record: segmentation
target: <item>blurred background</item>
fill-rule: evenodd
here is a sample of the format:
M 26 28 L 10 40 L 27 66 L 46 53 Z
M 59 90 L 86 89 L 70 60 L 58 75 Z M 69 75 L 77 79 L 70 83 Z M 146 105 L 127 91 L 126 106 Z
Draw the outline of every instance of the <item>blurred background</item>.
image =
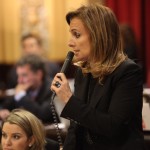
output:
M 0 102 L 5 97 L 11 95 L 7 93 L 9 91 L 11 94 L 11 90 L 8 90 L 8 83 L 14 80 L 6 77 L 11 76 L 10 71 L 23 54 L 23 47 L 24 49 L 22 37 L 31 34 L 35 35 L 40 38 L 40 41 L 37 43 L 36 48 L 40 46 L 39 51 L 39 55 L 43 55 L 50 62 L 50 66 L 54 69 L 54 73 L 59 72 L 60 68 L 63 63 L 67 53 L 69 50 L 68 44 L 69 36 L 69 27 L 66 22 L 65 17 L 66 13 L 77 8 L 83 4 L 94 3 L 100 3 L 111 8 L 115 14 L 117 18 L 119 23 L 123 41 L 125 53 L 132 59 L 137 63 L 142 66 L 143 70 L 143 84 L 144 88 L 143 93 L 143 122 L 144 136 L 145 140 L 150 150 L 150 81 L 150 20 L 149 16 L 150 12 L 150 0 L 0 0 L 1 4 L 0 5 Z M 53 131 L 54 127 L 52 128 L 46 125 L 46 132 L 48 137 L 53 138 L 57 141 L 56 130 Z M 72 79 L 74 71 L 73 65 L 68 70 L 70 75 L 69 75 L 71 87 L 73 87 L 74 82 Z M 59 100 L 55 100 L 56 109 L 59 115 L 63 107 Z M 68 126 L 68 122 L 61 119 L 59 119 L 63 122 Z M 65 138 L 66 130 L 64 130 L 62 138 Z M 32 42 L 31 47 L 33 50 L 32 43 Z
M 135 41 L 136 46 L 134 47 L 136 52 L 136 58 L 143 67 L 144 77 L 144 86 L 150 87 L 150 50 L 150 20 L 148 15 L 150 14 L 150 0 L 12 0 L 14 1 L 6 0 L 1 0 L 0 11 L 0 76 L 1 88 L 5 83 L 5 79 L 7 72 L 11 66 L 15 64 L 22 54 L 21 37 L 26 34 L 31 33 L 36 34 L 40 36 L 43 42 L 43 47 L 45 55 L 48 59 L 55 62 L 60 64 L 63 63 L 66 54 L 69 49 L 67 44 L 69 37 L 68 26 L 65 20 L 65 16 L 68 11 L 74 9 L 78 7 L 82 4 L 93 3 L 97 2 L 107 6 L 111 8 L 114 12 L 120 24 L 127 25 L 133 30 Z M 131 37 L 129 34 L 127 37 Z

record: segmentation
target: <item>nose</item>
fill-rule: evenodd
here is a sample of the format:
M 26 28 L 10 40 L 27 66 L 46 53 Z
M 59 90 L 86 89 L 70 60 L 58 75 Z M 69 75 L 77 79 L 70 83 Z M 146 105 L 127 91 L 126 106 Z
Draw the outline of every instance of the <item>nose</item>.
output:
M 74 47 L 75 46 L 75 42 L 74 44 L 73 40 L 70 39 L 68 43 L 69 48 L 70 47 Z
M 6 144 L 4 145 L 10 146 L 11 144 L 11 138 L 8 137 L 6 138 L 4 143 Z
M 23 81 L 23 77 L 19 76 L 18 77 L 18 83 L 22 83 Z

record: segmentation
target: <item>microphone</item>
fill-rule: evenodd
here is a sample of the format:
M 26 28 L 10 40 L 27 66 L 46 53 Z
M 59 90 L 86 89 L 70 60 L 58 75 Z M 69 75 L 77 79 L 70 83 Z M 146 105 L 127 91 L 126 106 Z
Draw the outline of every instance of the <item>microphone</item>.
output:
M 70 50 L 67 54 L 66 58 L 61 69 L 60 73 L 64 73 L 65 74 L 74 56 L 74 53 L 71 51 Z M 56 95 L 56 94 L 53 90 L 53 93 L 51 97 L 52 101 Z M 58 81 L 57 83 L 56 81 L 55 86 L 60 87 L 60 83 Z
M 69 51 L 67 55 L 64 63 L 62 67 L 60 72 L 65 74 L 73 58 L 74 54 L 72 51 Z

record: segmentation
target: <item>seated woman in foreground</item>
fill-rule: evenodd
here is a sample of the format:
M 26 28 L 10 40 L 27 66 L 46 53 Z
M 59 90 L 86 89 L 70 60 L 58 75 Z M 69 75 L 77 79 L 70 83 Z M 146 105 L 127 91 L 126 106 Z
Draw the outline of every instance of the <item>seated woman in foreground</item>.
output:
M 25 110 L 21 109 L 14 109 L 2 124 L 2 134 L 1 143 L 2 149 L 24 150 L 44 150 L 45 144 L 45 133 L 44 128 L 41 122 L 36 116 L 29 112 Z

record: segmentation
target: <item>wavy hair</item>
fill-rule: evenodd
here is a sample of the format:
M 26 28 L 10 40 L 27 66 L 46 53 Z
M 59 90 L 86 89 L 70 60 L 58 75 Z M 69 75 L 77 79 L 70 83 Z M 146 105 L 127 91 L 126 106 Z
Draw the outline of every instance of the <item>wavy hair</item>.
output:
M 90 38 L 92 45 L 91 44 L 90 62 L 77 62 L 78 66 L 80 66 L 84 74 L 91 72 L 94 78 L 98 78 L 100 83 L 104 80 L 106 76 L 110 74 L 128 57 L 124 54 L 121 40 L 121 36 L 118 23 L 116 18 L 113 12 L 109 8 L 99 4 L 91 4 L 87 6 L 82 6 L 76 10 L 74 11 L 69 12 L 66 16 L 66 20 L 69 25 L 71 21 L 74 18 L 79 18 L 87 29 L 90 35 Z

